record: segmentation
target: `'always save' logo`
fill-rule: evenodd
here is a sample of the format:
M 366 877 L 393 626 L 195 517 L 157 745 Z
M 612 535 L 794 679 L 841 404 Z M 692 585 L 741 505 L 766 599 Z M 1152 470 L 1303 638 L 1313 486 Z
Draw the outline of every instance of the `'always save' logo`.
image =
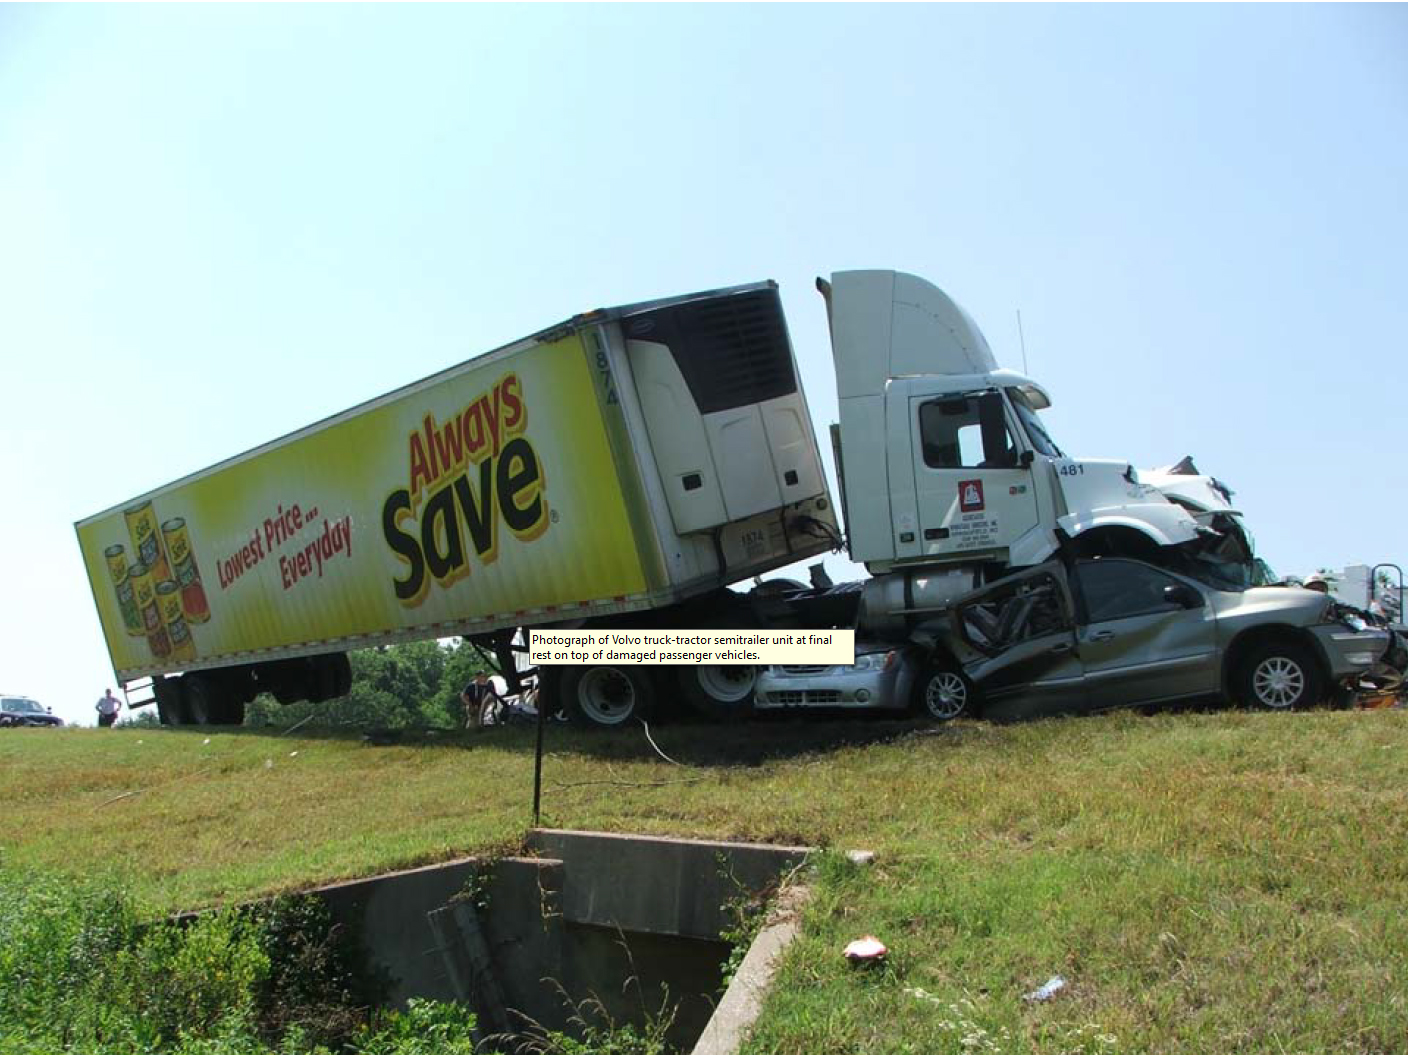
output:
M 518 375 L 509 372 L 441 425 L 429 412 L 424 416 L 421 428 L 408 434 L 408 486 L 393 491 L 383 503 L 382 526 L 386 544 L 406 567 L 404 576 L 393 580 L 396 597 L 409 608 L 425 601 L 432 580 L 445 589 L 472 573 L 471 556 L 484 566 L 497 560 L 500 521 L 522 542 L 540 538 L 550 523 L 542 465 L 526 434 L 527 412 Z

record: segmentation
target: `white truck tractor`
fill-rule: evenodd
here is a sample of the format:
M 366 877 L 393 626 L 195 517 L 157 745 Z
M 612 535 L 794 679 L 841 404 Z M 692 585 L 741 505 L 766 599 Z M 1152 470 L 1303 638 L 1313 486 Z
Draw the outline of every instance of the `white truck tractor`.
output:
M 1129 461 L 1069 457 L 1041 423 L 1040 412 L 1052 404 L 1044 387 L 1029 378 L 998 366 L 985 339 L 968 315 L 942 291 L 915 276 L 890 271 L 852 271 L 818 282 L 828 306 L 841 419 L 833 434 L 850 556 L 870 571 L 861 608 L 862 630 L 896 632 L 896 616 L 940 609 L 1000 570 L 1040 564 L 1068 544 L 1089 552 L 1140 551 L 1212 539 L 1216 529 L 1197 520 L 1192 510 L 1143 480 Z

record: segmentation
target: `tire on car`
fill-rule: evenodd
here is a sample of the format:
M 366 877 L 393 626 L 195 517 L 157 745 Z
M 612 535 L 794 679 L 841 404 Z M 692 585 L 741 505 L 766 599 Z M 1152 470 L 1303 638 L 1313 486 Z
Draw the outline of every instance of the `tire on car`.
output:
M 593 664 L 567 668 L 561 673 L 559 697 L 572 724 L 590 728 L 618 728 L 640 718 L 649 718 L 656 700 L 655 687 L 649 675 L 632 666 L 608 664 Z
M 675 668 L 675 681 L 684 700 L 693 710 L 715 720 L 734 721 L 750 716 L 754 710 L 754 698 L 759 668 L 751 665 L 692 665 Z
M 1286 641 L 1275 641 L 1256 646 L 1243 660 L 1235 674 L 1233 694 L 1238 703 L 1262 709 L 1280 711 L 1301 709 L 1320 703 L 1325 697 L 1325 680 L 1316 657 L 1302 644 Z
M 971 680 L 955 664 L 939 661 L 924 666 L 914 684 L 911 698 L 912 708 L 919 716 L 936 721 L 949 721 L 961 716 L 975 714 L 978 707 L 978 692 Z

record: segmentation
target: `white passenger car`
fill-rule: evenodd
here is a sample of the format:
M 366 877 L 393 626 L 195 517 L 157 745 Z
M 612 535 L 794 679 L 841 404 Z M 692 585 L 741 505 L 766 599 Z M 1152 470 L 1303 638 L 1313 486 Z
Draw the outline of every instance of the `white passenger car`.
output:
M 760 711 L 796 707 L 883 710 L 901 710 L 922 707 L 932 718 L 945 719 L 956 717 L 964 705 L 963 682 L 957 676 L 946 699 L 942 682 L 929 686 L 931 699 L 915 699 L 915 667 L 904 650 L 873 643 L 858 643 L 855 665 L 786 665 L 765 667 L 759 674 L 754 707 Z

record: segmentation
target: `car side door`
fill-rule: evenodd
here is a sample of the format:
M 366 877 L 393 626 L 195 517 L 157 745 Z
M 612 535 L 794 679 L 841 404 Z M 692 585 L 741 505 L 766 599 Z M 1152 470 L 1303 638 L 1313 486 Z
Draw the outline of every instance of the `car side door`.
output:
M 1094 709 L 1154 702 L 1216 693 L 1219 674 L 1215 608 L 1202 590 L 1159 569 L 1137 561 L 1115 558 L 1077 561 L 1072 578 L 1081 620 L 1077 635 L 1089 704 Z
M 970 652 L 963 668 L 981 693 L 983 715 L 995 719 L 1026 718 L 1078 709 L 1082 693 L 1082 666 L 1075 647 L 1074 607 L 1064 568 L 1051 562 L 1009 577 L 962 598 L 952 609 L 953 632 Z

